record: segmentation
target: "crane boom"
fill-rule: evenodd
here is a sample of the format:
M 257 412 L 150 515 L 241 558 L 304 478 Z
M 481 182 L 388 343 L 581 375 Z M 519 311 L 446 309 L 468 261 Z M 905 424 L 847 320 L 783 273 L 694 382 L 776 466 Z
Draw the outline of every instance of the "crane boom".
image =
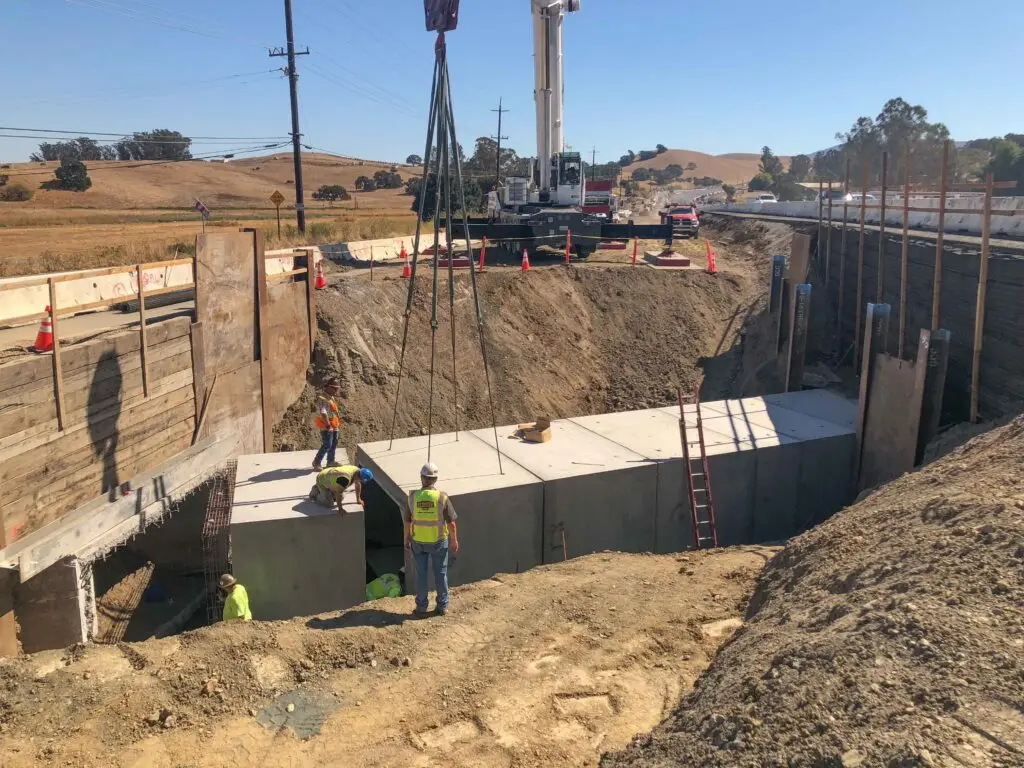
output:
M 559 168 L 555 167 L 556 159 L 564 150 L 563 22 L 566 14 L 580 10 L 580 0 L 531 0 L 534 29 L 535 94 L 538 166 L 538 185 L 542 199 L 554 199 L 558 197 L 559 177 Z

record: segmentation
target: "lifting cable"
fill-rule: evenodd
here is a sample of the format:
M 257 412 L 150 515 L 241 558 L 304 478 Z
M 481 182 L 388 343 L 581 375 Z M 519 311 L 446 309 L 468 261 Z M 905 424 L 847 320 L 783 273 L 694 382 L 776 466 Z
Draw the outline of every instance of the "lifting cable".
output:
M 456 440 L 459 434 L 456 351 L 455 288 L 453 257 L 452 218 L 452 195 L 457 191 L 462 214 L 465 238 L 471 263 L 474 258 L 467 211 L 461 159 L 458 155 L 458 145 L 451 94 L 445 37 L 442 31 L 435 46 L 435 59 L 421 189 L 404 321 L 397 388 L 388 450 L 393 447 L 407 347 L 409 327 L 412 312 L 431 161 L 434 158 L 435 195 L 434 226 L 434 255 L 432 269 L 430 382 L 429 387 L 427 461 L 431 459 L 433 426 L 433 409 L 437 330 L 439 326 L 437 311 L 439 282 L 438 263 L 440 242 L 441 196 L 444 195 L 445 237 L 448 259 L 448 285 L 451 334 Z M 470 274 L 474 307 L 484 369 L 489 407 L 500 474 L 503 470 L 489 370 L 484 324 L 475 271 L 471 269 Z M 453 189 L 451 172 L 455 169 L 455 184 Z

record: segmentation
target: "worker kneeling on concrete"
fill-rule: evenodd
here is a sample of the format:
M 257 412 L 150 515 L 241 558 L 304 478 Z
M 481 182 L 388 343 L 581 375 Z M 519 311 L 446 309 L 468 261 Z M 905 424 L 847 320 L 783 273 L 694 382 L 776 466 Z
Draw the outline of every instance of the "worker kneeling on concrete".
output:
M 322 470 L 318 473 L 316 482 L 310 492 L 309 497 L 318 503 L 328 506 L 337 506 L 338 512 L 343 512 L 343 497 L 346 491 L 350 488 L 354 489 L 356 503 L 362 504 L 362 493 L 363 485 L 373 480 L 373 473 L 368 469 L 353 465 L 345 465 L 337 467 L 329 467 Z
M 227 622 L 236 620 L 251 621 L 252 617 L 247 592 L 244 586 L 238 583 L 234 576 L 230 574 L 223 574 L 219 581 L 219 587 L 225 597 L 223 612 L 223 621 Z
M 435 487 L 439 473 L 437 466 L 429 462 L 421 470 L 421 489 L 411 493 L 403 516 L 405 520 L 405 547 L 411 551 L 415 565 L 416 599 L 415 615 L 423 617 L 427 614 L 428 600 L 428 574 L 433 572 L 436 591 L 436 610 L 439 615 L 445 615 L 448 609 L 449 595 L 447 574 L 449 554 L 457 554 L 459 550 L 455 511 L 449 497 Z

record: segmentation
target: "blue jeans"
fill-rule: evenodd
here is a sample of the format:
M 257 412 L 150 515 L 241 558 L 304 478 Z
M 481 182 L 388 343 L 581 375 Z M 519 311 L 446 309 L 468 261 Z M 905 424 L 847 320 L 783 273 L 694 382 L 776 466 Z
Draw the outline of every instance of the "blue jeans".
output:
M 322 444 L 314 459 L 314 463 L 319 465 L 326 455 L 328 464 L 335 462 L 335 456 L 339 434 L 337 430 L 321 430 Z
M 428 599 L 428 575 L 432 563 L 436 592 L 436 608 L 441 609 L 447 607 L 449 599 L 448 581 L 449 543 L 446 538 L 434 544 L 428 544 L 412 541 L 411 549 L 415 565 L 416 587 L 416 609 L 422 612 L 427 611 Z

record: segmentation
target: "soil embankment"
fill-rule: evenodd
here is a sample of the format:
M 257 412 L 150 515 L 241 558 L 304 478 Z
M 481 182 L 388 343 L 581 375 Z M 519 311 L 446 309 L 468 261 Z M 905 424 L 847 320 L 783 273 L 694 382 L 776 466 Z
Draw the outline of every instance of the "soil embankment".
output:
M 508 268 L 489 269 L 478 277 L 496 422 L 500 425 L 524 422 L 543 414 L 555 418 L 674 404 L 679 387 L 688 391 L 708 373 L 705 391 L 726 397 L 736 373 L 729 357 L 739 336 L 745 314 L 765 299 L 772 250 L 788 250 L 790 230 L 782 225 L 747 225 L 708 231 L 717 251 L 718 275 L 709 275 L 702 269 L 672 271 L 605 263 L 535 268 L 527 274 Z M 390 277 L 370 282 L 365 272 L 334 274 L 330 287 L 318 294 L 319 336 L 307 390 L 276 431 L 277 442 L 299 449 L 317 447 L 320 438 L 311 426 L 314 387 L 333 375 L 342 379 L 342 444 L 350 449 L 357 443 L 389 438 L 396 397 L 408 282 Z M 421 272 L 413 304 L 395 436 L 490 426 L 491 418 L 469 276 L 464 270 L 457 275 L 455 297 L 455 359 L 458 371 L 454 378 L 447 278 L 443 273 L 438 298 L 433 418 L 429 418 L 431 357 L 430 278 Z

